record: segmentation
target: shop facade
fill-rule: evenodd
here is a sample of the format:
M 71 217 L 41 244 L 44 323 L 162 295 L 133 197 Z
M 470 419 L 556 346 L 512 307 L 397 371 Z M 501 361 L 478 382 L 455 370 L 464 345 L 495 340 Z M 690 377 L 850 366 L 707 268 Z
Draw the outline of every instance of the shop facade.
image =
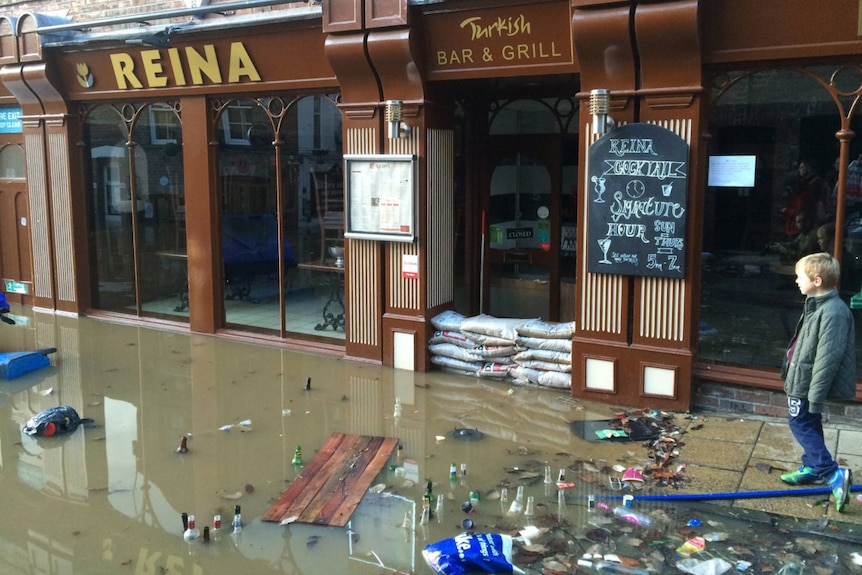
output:
M 862 188 L 853 160 L 860 157 L 855 114 L 862 81 L 859 2 L 842 0 L 828 14 L 804 2 L 566 0 L 469 2 L 463 1 L 355 0 L 221 16 L 211 7 L 155 14 L 156 25 L 120 30 L 106 22 L 87 28 L 33 14 L 0 18 L 0 105 L 20 126 L 0 135 L 2 218 L 2 273 L 12 300 L 54 313 L 87 314 L 294 347 L 415 371 L 432 369 L 427 344 L 434 330 L 430 319 L 450 308 L 462 313 L 576 322 L 571 357 L 572 395 L 631 405 L 687 410 L 697 379 L 779 391 L 778 366 L 801 305 L 785 253 L 801 235 L 783 220 L 801 183 L 798 162 L 813 166 L 804 183 L 818 188 L 811 212 L 843 268 L 842 294 L 849 303 L 862 286 L 862 222 L 855 210 Z M 610 272 L 598 265 L 601 228 L 620 242 L 646 228 L 641 215 L 677 210 L 677 216 L 648 218 L 652 254 L 609 250 L 618 265 Z M 633 183 L 672 161 L 677 178 L 657 212 Z M 605 193 L 625 209 L 598 229 L 595 200 Z M 682 157 L 665 158 L 658 141 L 682 144 Z M 601 144 L 620 161 L 595 155 Z

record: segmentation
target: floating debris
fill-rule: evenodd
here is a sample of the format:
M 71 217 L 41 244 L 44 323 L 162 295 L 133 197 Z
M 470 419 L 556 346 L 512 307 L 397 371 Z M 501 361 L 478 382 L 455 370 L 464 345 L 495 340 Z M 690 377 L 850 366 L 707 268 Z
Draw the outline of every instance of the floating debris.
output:
M 177 447 L 176 452 L 182 454 L 184 454 L 188 452 L 187 440 L 187 437 L 183 437 L 181 440 L 180 445 Z
M 456 428 L 449 434 L 453 439 L 457 439 L 465 441 L 474 441 L 482 439 L 485 435 L 477 429 L 461 428 Z
M 243 494 L 240 490 L 234 493 L 229 493 L 224 491 L 220 491 L 215 494 L 220 498 L 228 500 L 237 500 L 241 498 Z

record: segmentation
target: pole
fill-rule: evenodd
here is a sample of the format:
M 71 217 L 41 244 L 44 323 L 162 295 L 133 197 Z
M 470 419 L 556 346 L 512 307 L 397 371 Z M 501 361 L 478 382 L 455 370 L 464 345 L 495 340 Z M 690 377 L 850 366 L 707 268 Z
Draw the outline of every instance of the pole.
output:
M 485 239 L 486 217 L 486 213 L 483 209 L 482 213 L 481 226 L 480 260 L 480 305 L 479 314 L 484 313 L 484 271 Z

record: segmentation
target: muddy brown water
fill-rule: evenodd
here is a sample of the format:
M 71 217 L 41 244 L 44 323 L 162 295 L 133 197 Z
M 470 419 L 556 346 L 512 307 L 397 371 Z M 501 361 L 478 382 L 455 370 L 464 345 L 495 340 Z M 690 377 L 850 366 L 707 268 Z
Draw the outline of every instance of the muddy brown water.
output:
M 612 418 L 614 407 L 577 401 L 558 391 L 528 388 L 438 372 L 418 374 L 240 342 L 84 318 L 17 312 L 18 325 L 0 327 L 0 350 L 57 347 L 51 366 L 0 384 L 0 481 L 4 521 L 0 522 L 0 573 L 113 574 L 329 574 L 432 573 L 420 554 L 425 545 L 459 534 L 469 518 L 477 531 L 517 533 L 531 523 L 548 530 L 532 548 L 516 557 L 519 566 L 533 573 L 575 572 L 577 559 L 589 551 L 618 553 L 654 567 L 685 537 L 685 521 L 696 514 L 708 521 L 708 511 L 664 507 L 667 521 L 650 533 L 631 525 L 621 525 L 601 511 L 588 513 L 585 495 L 607 491 L 602 472 L 594 483 L 580 478 L 584 469 L 643 465 L 648 452 L 642 444 L 586 441 L 571 430 L 573 420 Z M 302 470 L 291 463 L 298 445 L 306 463 L 333 432 L 397 437 L 403 448 L 378 477 L 353 516 L 348 528 L 270 524 L 260 519 Z M 40 411 L 60 404 L 71 405 L 94 423 L 62 437 L 32 438 L 21 433 L 25 422 Z M 184 541 L 181 513 L 194 514 L 198 528 L 212 527 L 215 514 L 220 514 L 223 528 L 208 543 Z M 536 517 L 511 516 L 501 494 L 503 487 L 513 499 L 519 484 L 536 501 Z M 757 553 L 751 534 L 763 532 L 762 524 L 748 520 L 732 522 L 724 518 L 713 528 L 745 541 Z M 422 523 L 422 500 L 426 479 L 432 479 L 434 495 L 444 501 L 426 525 Z M 560 507 L 556 486 L 544 483 L 544 466 L 548 465 L 555 484 L 561 467 L 575 484 Z M 237 535 L 230 530 L 236 504 L 241 506 L 243 529 Z M 454 434 L 456 429 L 479 429 L 481 439 Z M 839 557 L 833 542 L 826 541 L 821 555 Z M 474 491 L 473 514 L 461 512 Z M 396 397 L 401 401 L 401 417 L 395 417 Z M 189 451 L 176 453 L 184 437 Z M 676 573 L 667 563 L 657 572 Z

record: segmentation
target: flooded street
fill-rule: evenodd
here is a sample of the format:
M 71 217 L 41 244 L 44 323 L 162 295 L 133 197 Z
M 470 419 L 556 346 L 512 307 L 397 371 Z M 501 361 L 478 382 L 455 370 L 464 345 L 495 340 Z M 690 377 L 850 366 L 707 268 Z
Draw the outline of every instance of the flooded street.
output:
M 608 478 L 625 469 L 646 467 L 651 453 L 646 442 L 586 441 L 572 422 L 611 419 L 620 408 L 577 401 L 558 391 L 524 388 L 439 372 L 417 374 L 272 348 L 95 320 L 36 314 L 12 308 L 20 325 L 0 327 L 0 347 L 3 351 L 56 347 L 51 366 L 0 384 L 0 482 L 4 520 L 0 524 L 0 574 L 330 574 L 433 573 L 422 557 L 424 546 L 460 534 L 467 519 L 476 531 L 516 535 L 530 524 L 540 529 L 528 544 L 516 544 L 514 563 L 529 573 L 591 573 L 608 554 L 629 562 L 628 572 L 615 565 L 607 573 L 678 573 L 676 550 L 695 535 L 705 537 L 707 548 L 693 556 L 705 574 L 722 559 L 739 573 L 859 573 L 860 503 L 854 495 L 847 525 L 817 510 L 818 498 L 808 498 L 816 513 L 801 519 L 732 506 L 730 502 L 636 502 L 634 509 L 650 515 L 649 527 L 615 519 L 611 512 L 625 493 L 673 493 L 726 490 L 681 442 L 709 423 L 675 414 L 672 437 L 681 440 L 672 468 L 687 477 L 680 489 L 658 486 L 648 476 L 641 491 L 612 491 Z M 304 470 L 292 461 L 299 446 L 306 466 L 332 433 L 395 437 L 402 449 L 391 457 L 345 528 L 265 522 L 261 518 Z M 94 422 L 64 436 L 32 438 L 21 429 L 33 415 L 56 405 L 70 405 Z M 197 529 L 213 528 L 214 515 L 221 515 L 222 529 L 208 543 L 184 541 L 182 514 L 194 515 Z M 508 513 L 519 485 L 535 504 L 534 517 Z M 431 479 L 435 511 L 426 525 L 422 521 L 422 502 L 427 479 Z M 241 506 L 242 531 L 232 533 L 235 505 Z M 559 470 L 572 485 L 558 495 Z M 473 514 L 461 511 L 472 495 Z M 588 510 L 588 495 L 596 496 L 596 509 Z M 783 489 L 774 474 L 769 489 Z M 738 472 L 752 470 L 746 457 Z M 550 467 L 551 483 L 545 483 L 545 467 Z M 184 437 L 188 452 L 177 453 Z M 396 418 L 396 397 L 402 405 Z

